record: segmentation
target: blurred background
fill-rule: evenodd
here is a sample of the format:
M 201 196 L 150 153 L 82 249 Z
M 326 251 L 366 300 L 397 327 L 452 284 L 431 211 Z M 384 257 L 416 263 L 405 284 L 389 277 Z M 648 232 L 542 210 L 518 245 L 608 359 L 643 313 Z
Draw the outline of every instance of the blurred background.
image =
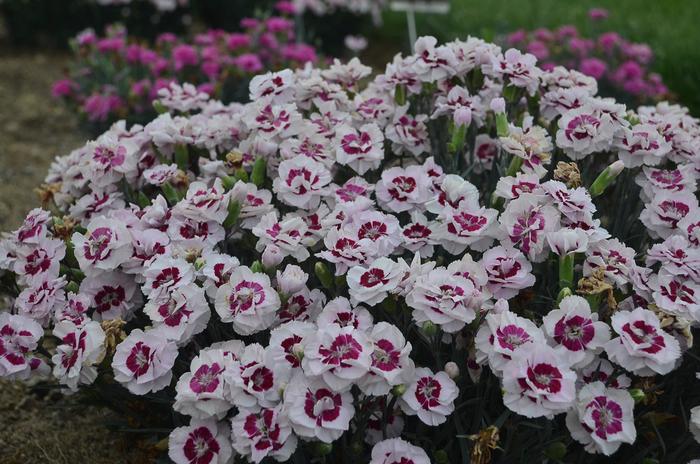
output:
M 668 98 L 689 107 L 693 115 L 700 115 L 700 0 L 643 1 L 639 0 L 435 0 L 424 2 L 381 0 L 299 0 L 292 2 L 257 0 L 0 0 L 0 232 L 14 229 L 28 210 L 39 205 L 37 191 L 53 158 L 80 146 L 120 118 L 132 123 L 146 122 L 155 114 L 151 101 L 159 88 L 173 81 L 189 82 L 225 101 L 245 101 L 249 78 L 259 72 L 303 65 L 307 60 L 322 65 L 336 58 L 349 59 L 356 55 L 365 63 L 381 71 L 396 53 L 410 53 L 410 9 L 414 9 L 416 35 L 434 35 L 441 41 L 477 36 L 507 47 L 514 46 L 537 56 L 542 67 L 567 65 L 599 79 L 601 95 L 614 97 L 634 106 Z M 0 463 L 29 462 L 151 462 L 156 450 L 141 446 L 137 436 L 111 433 L 112 413 L 51 391 L 30 394 L 25 386 L 0 384 Z

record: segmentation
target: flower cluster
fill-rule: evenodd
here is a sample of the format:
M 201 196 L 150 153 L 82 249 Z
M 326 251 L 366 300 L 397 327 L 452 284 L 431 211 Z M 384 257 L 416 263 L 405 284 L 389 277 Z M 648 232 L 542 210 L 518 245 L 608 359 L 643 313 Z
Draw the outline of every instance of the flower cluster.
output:
M 629 460 L 637 435 L 656 436 L 649 420 L 635 421 L 641 397 L 661 394 L 658 388 L 631 388 L 681 371 L 682 355 L 693 345 L 690 328 L 700 324 L 700 223 L 695 181 L 700 163 L 700 124 L 682 108 L 664 103 L 635 110 L 597 95 L 597 80 L 567 68 L 540 69 L 534 56 L 472 38 L 441 45 L 433 37 L 421 37 L 412 56 L 398 56 L 376 77 L 359 61 L 260 74 L 249 83 L 250 103 L 225 105 L 186 85 L 171 85 L 160 94 L 159 104 L 167 110 L 144 126 L 118 123 L 93 141 L 54 162 L 42 191 L 58 215 L 39 208 L 30 212 L 22 226 L 0 242 L 0 266 L 12 282 L 12 308 L 0 316 L 0 375 L 17 378 L 52 375 L 73 391 L 103 372 L 130 392 L 170 403 L 175 411 L 168 454 L 175 463 L 230 462 L 235 454 L 257 463 L 267 458 L 308 462 L 312 455 L 355 456 L 358 462 L 389 463 L 466 462 L 468 454 L 501 453 L 504 462 L 543 459 L 541 447 L 524 438 L 522 423 L 555 441 L 566 434 L 572 461 L 584 451 Z M 106 332 L 114 322 L 126 321 L 123 338 Z
M 286 3 L 290 3 L 294 11 L 301 13 L 309 11 L 316 15 L 320 16 L 329 14 L 337 10 L 345 10 L 357 14 L 369 14 L 376 15 L 380 14 L 381 10 L 385 8 L 388 2 L 385 0 L 292 0 Z
M 173 83 L 190 83 L 196 86 L 198 91 L 228 101 L 240 98 L 251 77 L 265 70 L 299 66 L 317 59 L 315 50 L 311 45 L 295 42 L 293 21 L 285 17 L 270 17 L 263 20 L 248 18 L 241 21 L 242 32 L 228 32 L 212 29 L 196 35 L 191 43 L 168 33 L 161 34 L 153 45 L 145 44 L 129 37 L 123 28 L 111 27 L 103 38 L 91 30 L 84 31 L 74 39 L 75 60 L 67 77 L 54 83 L 52 92 L 55 97 L 61 98 L 93 126 L 104 127 L 118 119 L 127 119 L 133 122 L 146 122 L 156 114 L 151 103 L 159 97 L 159 92 Z
M 505 41 L 510 45 L 532 54 L 540 60 L 542 69 L 550 70 L 559 65 L 577 70 L 598 80 L 602 92 L 629 102 L 642 102 L 657 101 L 664 98 L 668 93 L 668 89 L 664 84 L 661 76 L 649 70 L 654 57 L 652 50 L 648 44 L 630 42 L 615 32 L 604 32 L 592 37 L 588 37 L 580 32 L 575 26 L 567 25 L 554 29 L 539 28 L 533 31 L 518 30 L 508 35 Z M 589 15 L 593 21 L 607 19 L 607 11 L 593 8 Z
M 174 10 L 179 7 L 187 6 L 190 0 L 149 0 L 151 4 L 155 7 L 157 11 L 161 11 L 165 12 Z M 119 6 L 131 4 L 132 0 L 93 0 L 99 5 L 114 5 Z

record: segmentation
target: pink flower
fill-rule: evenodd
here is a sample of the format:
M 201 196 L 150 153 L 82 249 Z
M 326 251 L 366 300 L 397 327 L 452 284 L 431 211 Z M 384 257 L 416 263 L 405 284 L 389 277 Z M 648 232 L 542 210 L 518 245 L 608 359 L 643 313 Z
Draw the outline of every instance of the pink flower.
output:
M 169 447 L 168 456 L 177 464 L 227 464 L 231 461 L 233 453 L 229 439 L 230 433 L 230 427 L 224 422 L 217 422 L 213 420 L 200 421 L 192 420 L 189 426 L 175 428 L 170 434 L 168 440 Z
M 21 315 L 13 315 L 7 312 L 0 312 L 0 376 L 22 378 L 29 377 L 31 370 L 32 352 L 37 348 L 38 343 L 44 332 L 41 326 L 34 320 Z
M 507 84 L 517 87 L 524 88 L 529 95 L 534 95 L 539 85 L 539 79 L 542 72 L 536 65 L 537 59 L 534 55 L 528 53 L 524 54 L 516 49 L 511 48 L 502 55 L 492 57 L 493 74 L 504 79 Z
M 581 367 L 587 365 L 593 360 L 594 356 L 602 351 L 603 347 L 610 339 L 610 328 L 603 322 L 598 322 L 598 314 L 592 314 L 588 303 L 584 298 L 577 296 L 567 296 L 560 302 L 559 308 L 549 312 L 543 319 L 543 327 L 548 336 L 556 345 L 567 352 L 568 358 L 573 367 Z
M 666 374 L 676 367 L 676 361 L 680 358 L 681 354 L 679 343 L 675 338 L 664 331 L 661 327 L 660 321 L 653 312 L 641 308 L 637 308 L 632 311 L 617 311 L 612 318 L 612 327 L 618 336 L 606 344 L 605 349 L 611 361 L 640 376 L 651 376 L 657 374 Z
M 51 93 L 54 98 L 67 97 L 73 94 L 76 89 L 77 85 L 73 80 L 69 79 L 62 79 L 55 82 L 52 86 Z
M 328 185 L 331 180 L 331 175 L 324 165 L 302 155 L 298 155 L 292 159 L 281 161 L 279 168 L 279 176 L 273 180 L 273 190 L 281 200 L 290 205 L 305 209 L 312 210 L 318 207 L 321 197 L 328 194 Z
M 379 442 L 373 447 L 370 464 L 392 464 L 396 463 L 409 464 L 430 464 L 430 460 L 424 450 L 409 443 L 400 438 L 395 438 L 384 440 Z
M 518 294 L 519 290 L 532 286 L 535 282 L 535 277 L 531 274 L 532 266 L 522 253 L 515 249 L 507 249 L 499 246 L 488 250 L 484 254 L 481 261 L 488 275 L 488 287 L 495 298 L 511 298 Z
M 353 406 L 353 397 L 350 391 L 336 392 L 319 379 L 309 379 L 299 372 L 290 382 L 284 392 L 284 403 L 294 432 L 301 437 L 308 438 L 314 438 L 326 443 L 330 443 L 337 439 L 350 428 L 350 422 L 356 412 Z
M 23 285 L 30 285 L 34 282 L 59 278 L 60 261 L 65 257 L 66 246 L 63 241 L 49 238 L 41 238 L 36 244 L 28 244 L 20 246 L 16 249 L 16 258 L 13 266 L 13 270 L 17 276 L 18 282 Z
M 245 53 L 236 57 L 233 61 L 234 65 L 244 72 L 249 73 L 256 73 L 262 70 L 264 66 L 260 58 L 257 54 L 251 53 Z
M 205 330 L 209 321 L 211 313 L 209 306 L 205 298 L 204 291 L 197 285 L 190 284 L 174 289 L 164 300 L 155 302 L 151 301 L 146 304 L 143 310 L 157 328 L 161 328 L 161 332 L 170 340 L 174 341 L 180 346 L 189 342 L 193 336 Z
M 280 406 L 271 409 L 251 410 L 241 410 L 232 420 L 232 446 L 240 454 L 247 457 L 253 462 L 258 463 L 268 456 L 278 461 L 284 461 L 288 460 L 297 447 L 297 437 L 292 431 L 288 416 L 288 412 Z
M 196 221 L 212 221 L 220 224 L 224 222 L 228 213 L 227 209 L 229 200 L 229 196 L 224 189 L 221 180 L 217 178 L 211 188 L 203 182 L 194 182 L 190 184 L 185 198 L 175 205 L 173 212 L 179 214 Z
M 173 409 L 183 414 L 189 415 L 195 419 L 223 418 L 231 407 L 230 399 L 228 397 L 228 388 L 223 375 L 226 370 L 233 368 L 233 362 L 222 349 L 210 348 L 201 351 L 191 362 L 189 371 L 181 376 L 176 385 L 176 395 Z
M 603 61 L 597 58 L 591 57 L 583 59 L 580 63 L 578 67 L 581 72 L 596 79 L 600 79 L 604 76 L 607 71 L 607 64 Z
M 79 384 L 90 384 L 94 382 L 98 374 L 96 365 L 101 362 L 105 354 L 104 342 L 105 334 L 99 323 L 94 321 L 87 321 L 78 325 L 67 320 L 56 324 L 52 334 L 61 340 L 52 359 L 54 365 L 53 374 L 61 383 L 67 386 L 73 391 L 77 391 Z
M 277 213 L 274 211 L 262 216 L 256 226 L 252 228 L 252 233 L 259 238 L 255 249 L 261 252 L 271 250 L 275 250 L 279 257 L 277 264 L 286 256 L 292 256 L 299 262 L 305 261 L 310 255 L 307 248 L 317 241 L 307 236 L 309 228 L 305 221 L 301 217 L 294 215 L 290 215 L 280 220 L 277 217 Z
M 339 164 L 348 165 L 352 168 L 359 174 L 364 174 L 369 170 L 378 168 L 384 157 L 384 134 L 376 124 L 371 123 L 361 126 L 358 130 L 348 126 L 342 126 L 336 130 L 336 160 Z
M 556 145 L 564 149 L 567 156 L 574 160 L 579 160 L 594 152 L 605 151 L 611 147 L 617 127 L 609 115 L 598 111 L 588 105 L 573 109 L 564 114 L 558 123 L 559 129 L 556 136 Z
M 448 46 L 437 46 L 437 39 L 431 36 L 419 37 L 414 45 L 415 59 L 413 66 L 419 78 L 425 82 L 434 82 L 450 76 L 454 74 L 457 61 L 455 54 Z
M 141 303 L 141 295 L 137 291 L 137 285 L 131 276 L 118 272 L 106 272 L 86 277 L 80 284 L 80 293 L 89 298 L 89 306 L 94 309 L 92 316 L 97 321 L 116 319 L 130 320 L 137 305 Z
M 607 388 L 603 382 L 594 382 L 583 387 L 579 392 L 575 408 L 571 409 L 567 415 L 566 420 L 567 427 L 574 439 L 585 446 L 586 451 L 593 453 L 601 453 L 609 456 L 616 452 L 622 443 L 634 443 L 636 436 L 633 413 L 634 401 L 628 391 L 614 388 Z
M 533 262 L 540 262 L 545 259 L 549 251 L 546 240 L 547 234 L 559 228 L 560 214 L 556 209 L 542 202 L 541 198 L 533 194 L 524 194 L 515 199 L 510 201 L 500 219 L 502 231 L 508 236 L 511 244 L 519 249 Z
M 173 373 L 172 369 L 178 353 L 175 343 L 169 342 L 162 332 L 156 329 L 144 332 L 140 329 L 133 329 L 126 339 L 117 346 L 112 363 L 115 380 L 125 386 L 132 394 L 141 395 L 151 392 L 158 392 L 170 384 Z
M 476 361 L 480 364 L 484 364 L 488 359 L 488 365 L 495 374 L 501 375 L 507 364 L 520 348 L 527 348 L 531 351 L 531 345 L 545 345 L 545 339 L 543 333 L 534 323 L 507 310 L 507 303 L 503 312 L 492 312 L 487 314 L 485 323 L 478 330 L 475 340 L 477 350 L 476 355 Z
M 158 90 L 158 102 L 166 108 L 184 113 L 200 109 L 204 106 L 210 97 L 205 93 L 199 92 L 192 84 L 186 83 L 181 85 L 173 82 L 168 86 Z
M 406 415 L 417 415 L 422 422 L 430 426 L 436 426 L 445 422 L 448 416 L 454 412 L 454 400 L 459 396 L 459 389 L 452 379 L 444 372 L 439 372 L 435 375 L 429 368 L 417 368 L 414 377 L 399 400 L 400 406 Z
M 698 210 L 698 201 L 695 195 L 690 193 L 674 193 L 662 191 L 655 195 L 650 202 L 646 204 L 645 208 L 640 215 L 640 219 L 647 229 L 650 236 L 654 238 L 666 238 L 677 230 L 679 222 L 686 218 L 690 218 L 694 217 Z
M 398 154 L 405 153 L 409 153 L 416 157 L 430 150 L 430 145 L 429 136 L 426 124 L 428 116 L 424 114 L 415 115 L 415 116 L 408 114 L 409 104 L 396 108 L 393 120 L 388 126 L 386 130 L 386 138 L 392 142 L 392 149 Z
M 575 398 L 576 392 L 575 385 L 576 375 L 571 369 L 563 352 L 558 352 L 543 343 L 535 343 L 520 348 L 514 352 L 513 359 L 506 364 L 503 370 L 504 405 L 513 411 L 526 417 L 540 417 L 544 416 L 550 418 L 569 409 Z
M 215 308 L 221 318 L 222 322 L 231 322 L 236 332 L 242 335 L 248 335 L 269 328 L 274 321 L 275 315 L 280 306 L 280 300 L 276 291 L 272 288 L 269 277 L 262 273 L 254 273 L 248 267 L 242 266 L 232 271 L 229 282 L 219 287 L 216 295 Z
M 485 298 L 474 286 L 473 282 L 464 277 L 450 273 L 447 269 L 438 267 L 423 276 L 418 276 L 416 283 L 406 297 L 406 302 L 413 310 L 413 319 L 419 324 L 429 321 L 439 326 L 447 333 L 456 333 L 476 318 L 476 311 L 480 310 Z
M 197 51 L 194 47 L 184 44 L 180 44 L 173 47 L 172 52 L 172 57 L 174 61 L 175 70 L 179 71 L 183 69 L 188 66 L 197 66 L 199 59 Z
M 303 372 L 309 376 L 322 378 L 325 383 L 335 391 L 347 391 L 350 386 L 368 373 L 372 362 L 372 345 L 365 333 L 350 326 L 343 327 L 334 324 L 320 328 L 304 340 L 304 356 L 302 362 Z
M 379 303 L 387 297 L 389 293 L 396 289 L 403 275 L 403 270 L 401 265 L 387 258 L 380 258 L 372 262 L 368 267 L 358 266 L 354 266 L 348 271 L 347 280 L 351 301 L 354 305 L 361 302 L 371 305 L 375 305 Z
M 358 385 L 362 392 L 368 395 L 378 396 L 387 395 L 392 387 L 410 382 L 413 378 L 414 370 L 414 365 L 409 355 L 412 348 L 411 344 L 406 341 L 402 333 L 397 327 L 385 322 L 378 322 L 369 334 L 369 339 L 373 347 L 369 372 L 359 380 Z
M 294 75 L 292 71 L 288 69 L 278 72 L 270 72 L 253 77 L 249 85 L 250 93 L 249 97 L 252 102 L 262 98 L 270 98 L 272 102 L 279 104 L 289 103 L 294 98 Z
M 608 18 L 609 14 L 608 10 L 607 10 L 603 8 L 592 8 L 588 11 L 588 15 L 591 20 L 598 21 L 603 20 Z
M 148 298 L 152 302 L 163 302 L 168 301 L 170 292 L 178 288 L 186 286 L 194 282 L 194 270 L 191 264 L 181 258 L 176 258 L 169 256 L 159 256 L 148 266 L 144 273 L 145 281 L 142 287 L 142 291 Z
M 61 309 L 66 302 L 66 295 L 63 289 L 67 283 L 65 275 L 54 279 L 45 276 L 44 278 L 34 281 L 31 286 L 24 289 L 17 297 L 15 301 L 15 306 L 18 314 L 34 319 L 45 327 L 53 317 L 55 313 Z
M 381 180 L 377 183 L 376 194 L 378 200 L 387 210 L 399 213 L 423 206 L 429 198 L 430 194 L 429 190 L 430 184 L 428 177 L 421 166 L 410 166 L 406 169 L 398 167 L 390 168 L 382 173 Z

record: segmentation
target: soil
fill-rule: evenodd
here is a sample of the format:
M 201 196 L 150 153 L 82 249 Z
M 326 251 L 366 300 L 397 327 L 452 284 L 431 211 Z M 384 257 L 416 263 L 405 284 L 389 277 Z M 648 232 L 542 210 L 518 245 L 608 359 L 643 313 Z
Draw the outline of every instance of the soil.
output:
M 60 77 L 69 57 L 61 54 L 48 54 L 36 52 L 12 53 L 0 51 L 0 231 L 12 230 L 20 224 L 27 211 L 40 205 L 34 189 L 40 185 L 53 158 L 57 155 L 66 153 L 85 142 L 86 136 L 77 129 L 77 120 L 62 104 L 50 97 L 51 82 Z M 109 410 L 93 406 L 87 406 L 79 395 L 64 396 L 57 390 L 34 390 L 20 383 L 0 381 L 0 463 L 9 464 L 139 463 L 153 462 L 153 455 L 140 448 L 134 437 L 109 430 L 108 425 L 116 421 L 117 416 Z

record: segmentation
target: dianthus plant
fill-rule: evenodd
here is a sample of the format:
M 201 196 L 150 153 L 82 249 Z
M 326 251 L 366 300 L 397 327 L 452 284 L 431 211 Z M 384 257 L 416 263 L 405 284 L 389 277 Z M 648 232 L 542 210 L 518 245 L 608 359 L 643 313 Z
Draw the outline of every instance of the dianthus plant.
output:
M 700 402 L 694 385 L 698 355 L 693 353 L 692 330 L 700 321 L 700 219 L 696 189 L 699 161 L 700 125 L 681 107 L 665 103 L 633 110 L 598 96 L 595 79 L 561 67 L 541 71 L 534 57 L 471 38 L 442 45 L 425 36 L 415 44 L 416 55 L 398 56 L 377 76 L 358 61 L 258 75 L 250 83 L 250 103 L 227 106 L 175 85 L 161 95 L 162 114 L 143 127 L 118 124 L 87 145 L 55 160 L 41 192 L 47 209 L 36 209 L 0 244 L 0 265 L 11 305 L 0 316 L 0 375 L 17 379 L 53 379 L 68 390 L 93 390 L 123 409 L 139 398 L 151 406 L 135 420 L 156 423 L 146 433 L 159 440 L 169 435 L 169 456 L 175 463 L 221 463 L 253 461 L 410 463 L 485 462 L 583 462 L 614 455 L 615 462 L 640 462 L 645 458 L 684 463 L 696 445 L 688 429 L 689 409 Z

